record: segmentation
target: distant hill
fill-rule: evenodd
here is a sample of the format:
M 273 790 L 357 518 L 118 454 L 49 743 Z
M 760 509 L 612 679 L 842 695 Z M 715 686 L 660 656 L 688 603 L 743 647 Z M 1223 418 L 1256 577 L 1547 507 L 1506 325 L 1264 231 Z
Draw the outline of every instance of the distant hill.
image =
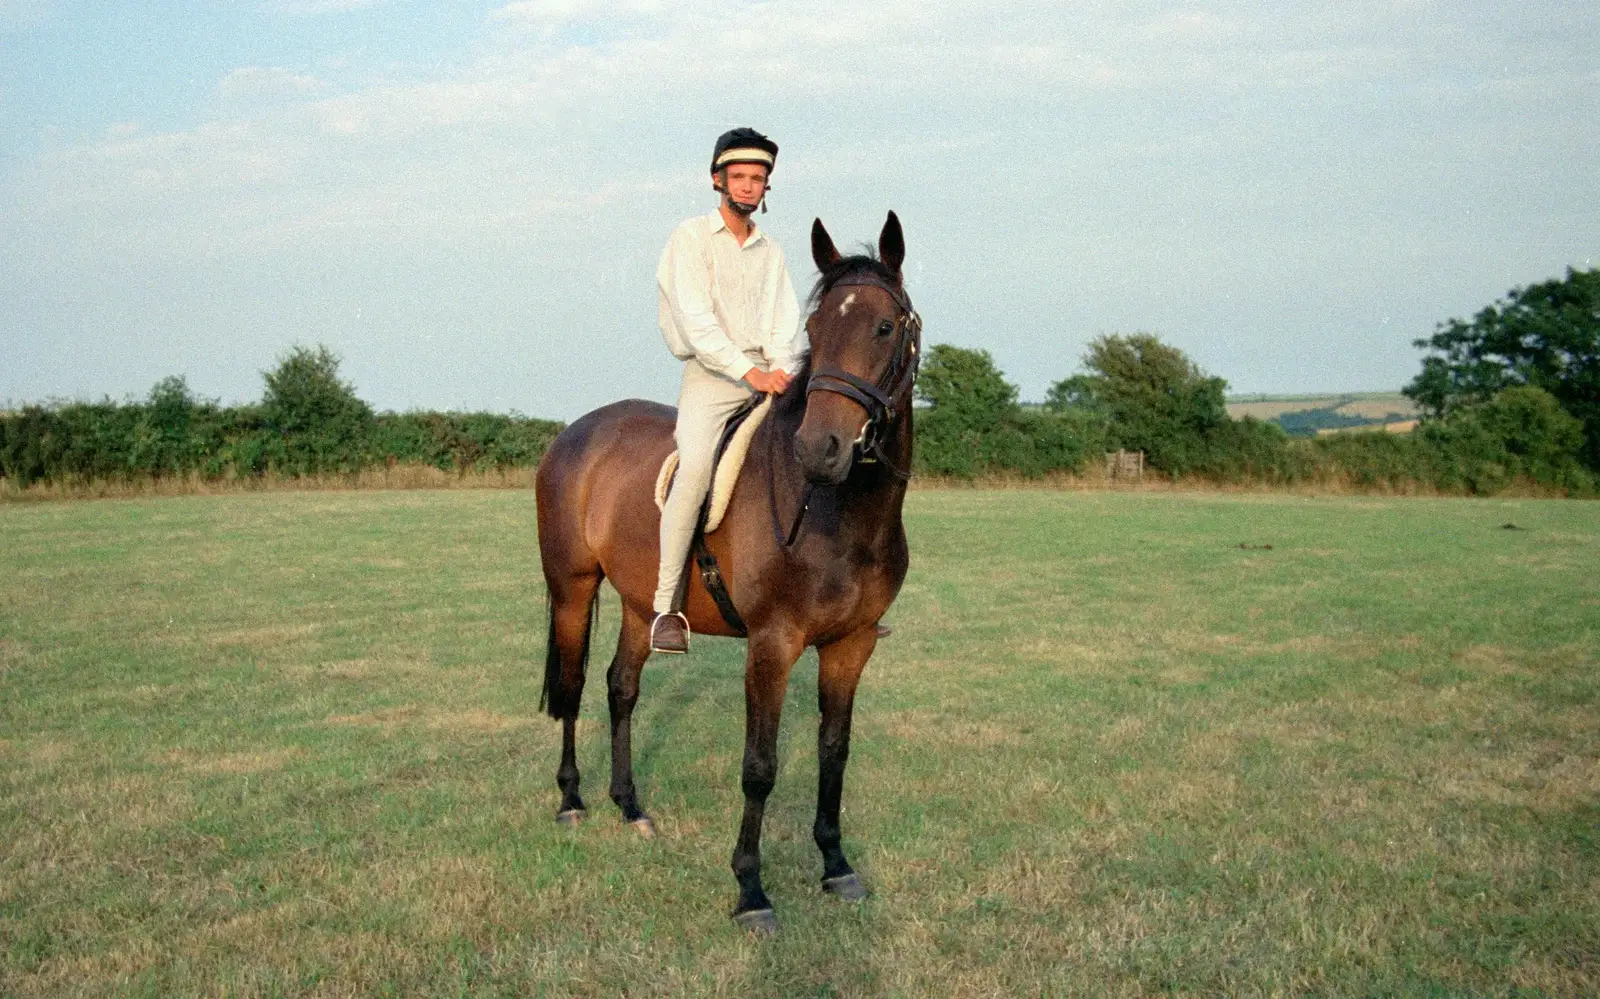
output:
M 1240 418 L 1246 416 L 1277 423 L 1293 436 L 1309 436 L 1352 429 L 1384 429 L 1394 432 L 1408 432 L 1414 427 L 1418 411 L 1412 400 L 1397 392 L 1356 393 L 1304 395 L 1240 395 L 1227 398 L 1227 409 L 1230 416 Z

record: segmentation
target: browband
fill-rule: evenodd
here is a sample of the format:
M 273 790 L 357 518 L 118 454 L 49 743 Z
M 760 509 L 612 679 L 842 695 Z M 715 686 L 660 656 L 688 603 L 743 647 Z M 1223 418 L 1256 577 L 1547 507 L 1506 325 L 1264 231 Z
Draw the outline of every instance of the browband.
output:
M 835 288 L 849 286 L 867 286 L 880 288 L 889 294 L 897 307 L 906 314 L 914 315 L 915 311 L 909 298 L 902 287 L 892 285 L 877 275 L 870 272 L 859 272 L 840 279 L 829 287 L 830 291 Z

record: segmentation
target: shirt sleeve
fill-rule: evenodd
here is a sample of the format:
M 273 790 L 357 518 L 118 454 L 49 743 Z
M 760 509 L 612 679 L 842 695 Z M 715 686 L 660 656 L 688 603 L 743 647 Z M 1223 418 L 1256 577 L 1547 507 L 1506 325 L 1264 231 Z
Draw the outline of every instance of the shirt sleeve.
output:
M 737 379 L 753 367 L 721 326 L 712 304 L 711 276 L 706 260 L 711 250 L 685 227 L 679 227 L 669 240 L 658 269 L 659 289 L 675 323 L 700 363 L 710 370 Z
M 800 359 L 807 351 L 808 342 L 800 321 L 797 297 L 781 250 L 776 256 L 776 264 L 771 282 L 773 329 L 769 332 L 771 348 L 769 358 L 771 365 L 793 375 L 798 371 Z

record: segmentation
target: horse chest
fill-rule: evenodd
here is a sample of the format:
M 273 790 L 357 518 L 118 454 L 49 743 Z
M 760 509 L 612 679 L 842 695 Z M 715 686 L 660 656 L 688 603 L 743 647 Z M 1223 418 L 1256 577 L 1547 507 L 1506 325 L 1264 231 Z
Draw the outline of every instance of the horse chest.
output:
M 813 575 L 809 589 L 811 599 L 823 616 L 837 622 L 852 620 L 866 614 L 874 619 L 885 610 L 897 590 L 904 573 L 895 571 L 893 561 L 873 549 L 864 546 L 843 553 L 823 564 Z

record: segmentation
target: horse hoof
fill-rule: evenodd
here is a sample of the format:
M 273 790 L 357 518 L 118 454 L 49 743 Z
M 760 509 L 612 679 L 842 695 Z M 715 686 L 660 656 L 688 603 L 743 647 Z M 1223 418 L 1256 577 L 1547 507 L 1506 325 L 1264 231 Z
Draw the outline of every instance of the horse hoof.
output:
M 822 882 L 823 890 L 845 901 L 854 902 L 865 899 L 869 893 L 865 885 L 856 873 L 851 873 L 846 875 L 830 878 L 824 878 Z
M 568 809 L 559 812 L 555 819 L 557 823 L 568 828 L 576 828 L 587 815 L 586 809 Z
M 778 925 L 773 909 L 767 908 L 736 913 L 731 917 L 739 927 L 756 936 L 767 937 L 775 935 L 778 930 Z
M 637 834 L 642 838 L 648 840 L 655 838 L 656 834 L 656 829 L 652 820 L 646 816 L 632 821 L 630 824 Z

